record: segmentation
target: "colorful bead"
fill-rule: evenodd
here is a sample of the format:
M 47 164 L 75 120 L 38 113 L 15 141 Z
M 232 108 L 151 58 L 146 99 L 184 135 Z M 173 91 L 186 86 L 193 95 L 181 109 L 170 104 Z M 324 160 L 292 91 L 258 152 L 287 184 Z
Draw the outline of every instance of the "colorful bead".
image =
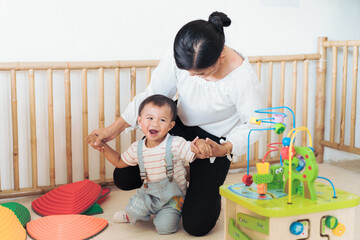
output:
M 253 182 L 252 177 L 253 176 L 245 174 L 242 179 L 242 181 L 246 186 L 250 186 Z
M 261 123 L 260 119 L 259 121 L 258 118 L 254 117 L 253 117 L 250 118 L 250 123 L 258 125 L 262 124 Z
M 344 234 L 345 230 L 345 226 L 343 224 L 339 223 L 337 225 L 332 231 L 335 236 L 342 236 Z
M 284 115 L 280 114 L 274 114 L 274 120 L 273 121 L 277 123 L 284 123 Z
M 333 229 L 336 228 L 337 224 L 338 226 L 338 221 L 336 217 L 331 216 L 327 216 L 325 220 L 325 224 L 329 229 Z
M 278 123 L 274 125 L 275 130 L 274 128 L 275 133 L 279 135 L 280 134 L 282 134 L 285 130 L 286 127 L 285 126 L 283 123 Z
M 288 137 L 284 137 L 282 141 L 282 144 L 285 146 L 290 146 L 291 139 Z
M 293 222 L 290 226 L 290 232 L 295 235 L 300 235 L 304 230 L 304 225 L 302 223 L 298 222 Z

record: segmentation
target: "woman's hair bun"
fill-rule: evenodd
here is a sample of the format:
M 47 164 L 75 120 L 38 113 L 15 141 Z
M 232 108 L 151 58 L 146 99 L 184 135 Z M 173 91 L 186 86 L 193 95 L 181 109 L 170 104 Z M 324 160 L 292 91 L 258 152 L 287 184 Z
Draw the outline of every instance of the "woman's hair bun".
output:
M 221 25 L 221 28 L 224 27 L 230 26 L 231 22 L 231 19 L 225 14 L 221 12 L 215 11 L 209 16 L 209 20 L 208 21 L 220 27 Z

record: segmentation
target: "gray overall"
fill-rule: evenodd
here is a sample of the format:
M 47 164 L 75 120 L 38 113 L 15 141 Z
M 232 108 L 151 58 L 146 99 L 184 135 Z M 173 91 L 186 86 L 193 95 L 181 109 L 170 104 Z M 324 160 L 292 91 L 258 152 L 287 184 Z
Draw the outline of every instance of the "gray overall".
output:
M 158 233 L 159 234 L 168 234 L 176 232 L 181 215 L 181 205 L 178 201 L 183 201 L 184 195 L 176 182 L 172 180 L 174 171 L 173 168 L 171 148 L 172 136 L 169 137 L 166 143 L 166 153 L 165 157 L 166 165 L 166 173 L 168 177 L 162 180 L 154 182 L 148 182 L 143 160 L 142 153 L 143 140 L 139 141 L 137 150 L 139 169 L 140 167 L 140 175 L 144 183 L 142 186 L 130 200 L 126 208 L 126 212 L 131 223 L 135 224 L 137 220 L 141 220 L 146 221 L 150 219 L 151 215 L 155 215 L 153 222 Z

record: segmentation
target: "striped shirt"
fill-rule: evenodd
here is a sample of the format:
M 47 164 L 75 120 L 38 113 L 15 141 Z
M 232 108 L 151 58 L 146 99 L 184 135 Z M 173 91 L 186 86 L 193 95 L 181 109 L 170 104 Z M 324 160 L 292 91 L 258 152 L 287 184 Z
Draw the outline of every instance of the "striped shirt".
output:
M 173 156 L 174 174 L 173 178 L 176 182 L 185 195 L 187 183 L 186 178 L 186 171 L 184 167 L 186 161 L 190 163 L 194 160 L 195 154 L 191 151 L 190 142 L 181 137 L 174 136 L 172 142 L 171 151 Z M 169 134 L 168 134 L 163 142 L 157 146 L 152 148 L 147 148 L 145 144 L 146 140 L 143 143 L 143 157 L 144 167 L 146 170 L 149 182 L 153 182 L 161 180 L 167 178 L 166 171 L 166 163 L 165 159 L 166 149 L 166 144 Z M 137 150 L 138 142 L 134 142 L 126 151 L 121 154 L 121 158 L 127 165 L 134 166 L 138 164 Z

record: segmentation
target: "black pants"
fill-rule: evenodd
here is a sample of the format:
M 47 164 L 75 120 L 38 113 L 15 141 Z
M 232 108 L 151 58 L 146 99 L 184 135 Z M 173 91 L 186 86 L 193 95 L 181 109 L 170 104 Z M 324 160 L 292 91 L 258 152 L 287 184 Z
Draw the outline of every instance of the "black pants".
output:
M 186 232 L 194 236 L 202 236 L 207 234 L 215 225 L 220 213 L 221 207 L 221 197 L 219 194 L 219 188 L 224 182 L 230 166 L 230 161 L 225 157 L 217 157 L 214 163 L 210 163 L 209 159 L 198 159 L 190 164 L 190 182 L 185 199 L 182 212 L 183 226 Z M 114 182 L 116 186 L 123 190 L 130 190 L 138 188 L 142 185 L 138 166 L 134 166 L 121 169 L 117 168 L 114 171 Z M 207 137 L 219 143 L 219 138 L 210 134 L 198 127 L 186 127 L 177 117 L 175 127 L 169 132 L 173 135 L 182 137 L 191 142 L 196 136 L 203 139 Z

